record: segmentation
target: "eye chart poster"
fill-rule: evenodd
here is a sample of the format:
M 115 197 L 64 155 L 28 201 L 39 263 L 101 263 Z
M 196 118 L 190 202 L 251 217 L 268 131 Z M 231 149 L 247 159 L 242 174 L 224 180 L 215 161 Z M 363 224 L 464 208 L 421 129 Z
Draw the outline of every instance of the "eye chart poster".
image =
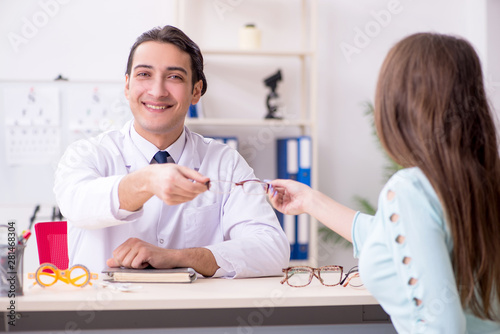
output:
M 131 118 L 131 113 L 126 99 L 123 92 L 124 88 L 123 84 L 107 85 L 102 84 L 98 85 L 83 84 L 70 87 L 68 92 L 69 102 L 68 111 L 69 117 L 69 132 L 70 142 L 79 139 L 90 137 L 109 130 L 116 130 L 121 128 L 125 122 Z
M 4 88 L 4 94 L 5 130 L 6 160 L 9 165 L 37 165 L 50 163 L 60 153 L 60 110 L 59 89 L 55 87 L 40 87 L 27 85 L 10 88 Z

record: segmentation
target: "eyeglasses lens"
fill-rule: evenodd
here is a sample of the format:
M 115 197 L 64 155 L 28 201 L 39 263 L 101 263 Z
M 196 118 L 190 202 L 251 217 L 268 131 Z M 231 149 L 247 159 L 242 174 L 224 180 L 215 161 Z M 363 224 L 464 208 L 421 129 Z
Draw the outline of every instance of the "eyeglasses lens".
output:
M 342 273 L 342 271 L 338 268 L 322 268 L 319 273 L 319 275 L 323 281 L 323 284 L 326 285 L 331 286 L 338 285 L 341 279 Z
M 83 286 L 88 278 L 88 275 L 83 268 L 79 266 L 76 266 L 70 270 L 69 273 L 71 285 L 72 284 L 76 286 Z
M 231 192 L 231 182 L 223 181 L 219 181 L 215 180 L 217 181 L 211 181 L 209 182 L 209 186 L 208 188 L 210 192 L 213 192 L 218 194 L 222 194 Z
M 363 283 L 358 273 L 356 273 L 352 275 L 353 276 L 348 278 L 350 278 L 349 283 L 350 286 L 355 287 L 359 287 L 363 286 Z
M 305 286 L 309 283 L 312 272 L 309 268 L 294 268 L 290 270 L 289 270 L 287 276 L 288 274 L 288 281 L 287 281 L 290 286 L 296 287 L 300 287 Z
M 265 194 L 267 189 L 267 184 L 263 182 L 255 181 L 247 181 L 249 182 L 245 182 L 242 184 L 243 190 L 244 192 L 248 194 L 254 194 L 256 195 Z
M 57 269 L 54 265 L 54 267 L 50 266 L 44 266 L 43 270 L 41 270 L 38 276 L 38 278 L 40 281 L 40 285 L 44 286 L 48 286 L 52 285 L 58 280 L 58 276 Z M 38 270 L 37 273 L 39 272 Z

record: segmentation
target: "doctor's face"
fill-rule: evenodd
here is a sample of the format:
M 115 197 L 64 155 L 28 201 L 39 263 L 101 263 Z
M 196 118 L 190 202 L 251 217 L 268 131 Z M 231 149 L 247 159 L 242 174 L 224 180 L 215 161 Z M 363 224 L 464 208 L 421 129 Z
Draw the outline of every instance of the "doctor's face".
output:
M 128 100 L 135 119 L 134 125 L 137 132 L 146 139 L 158 136 L 170 135 L 176 138 L 181 134 L 184 124 L 184 120 L 190 105 L 197 103 L 201 96 L 202 81 L 196 82 L 193 88 L 192 79 L 191 59 L 189 55 L 172 44 L 153 41 L 147 41 L 138 46 L 135 52 L 130 75 L 126 75 L 126 81 L 125 94 Z

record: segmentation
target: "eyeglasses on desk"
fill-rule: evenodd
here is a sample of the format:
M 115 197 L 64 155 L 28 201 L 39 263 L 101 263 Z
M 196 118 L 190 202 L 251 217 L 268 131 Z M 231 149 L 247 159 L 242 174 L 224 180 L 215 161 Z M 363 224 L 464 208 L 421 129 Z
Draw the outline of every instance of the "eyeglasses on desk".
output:
M 327 266 L 324 266 L 317 268 L 306 266 L 294 266 L 286 268 L 282 270 L 285 274 L 285 276 L 281 282 L 281 284 L 287 283 L 290 287 L 304 287 L 310 284 L 314 277 L 319 280 L 321 284 L 330 287 L 341 285 L 345 287 L 348 285 L 352 287 L 359 288 L 363 287 L 363 283 L 359 275 L 358 266 L 353 267 L 344 275 L 342 266 L 334 265 Z

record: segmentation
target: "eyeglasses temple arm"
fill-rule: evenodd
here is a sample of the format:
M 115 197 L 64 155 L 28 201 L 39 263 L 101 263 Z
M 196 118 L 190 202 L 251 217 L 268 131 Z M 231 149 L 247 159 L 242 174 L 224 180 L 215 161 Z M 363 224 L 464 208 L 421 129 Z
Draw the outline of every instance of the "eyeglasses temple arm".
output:
M 352 275 L 352 276 L 349 277 L 350 274 L 348 273 L 347 275 L 341 283 L 343 287 L 346 287 L 349 283 L 351 279 L 355 277 L 359 277 L 359 273 L 358 272 L 354 272 Z

